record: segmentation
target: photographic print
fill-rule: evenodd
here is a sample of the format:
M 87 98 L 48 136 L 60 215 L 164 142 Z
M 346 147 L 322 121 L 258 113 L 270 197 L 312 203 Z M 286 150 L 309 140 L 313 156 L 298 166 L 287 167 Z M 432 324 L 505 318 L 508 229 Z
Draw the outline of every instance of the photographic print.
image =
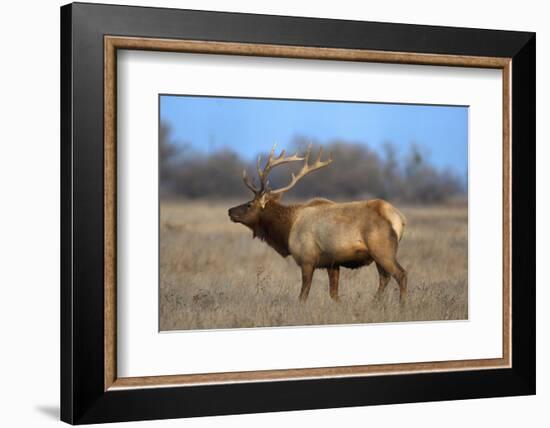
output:
M 468 106 L 231 97 L 160 94 L 159 99 L 159 252 L 160 262 L 159 319 L 161 331 L 451 320 L 468 319 Z
M 61 420 L 75 424 L 130 421 L 444 400 L 530 395 L 536 393 L 535 282 L 535 33 L 432 26 L 78 3 L 61 7 L 61 174 L 60 354 Z

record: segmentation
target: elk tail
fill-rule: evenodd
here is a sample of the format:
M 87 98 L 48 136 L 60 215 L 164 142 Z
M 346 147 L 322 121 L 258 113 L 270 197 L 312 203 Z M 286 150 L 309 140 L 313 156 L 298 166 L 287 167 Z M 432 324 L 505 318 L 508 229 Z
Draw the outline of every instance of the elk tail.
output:
M 394 210 L 399 218 L 399 223 L 398 225 L 394 225 L 394 228 L 399 227 L 399 231 L 395 230 L 398 236 L 398 241 L 400 241 L 404 233 L 404 231 L 406 223 L 406 218 L 402 212 L 397 209 Z
M 391 225 L 397 237 L 399 242 L 403 236 L 406 223 L 406 219 L 403 213 L 389 203 L 385 203 L 383 207 L 383 215 Z

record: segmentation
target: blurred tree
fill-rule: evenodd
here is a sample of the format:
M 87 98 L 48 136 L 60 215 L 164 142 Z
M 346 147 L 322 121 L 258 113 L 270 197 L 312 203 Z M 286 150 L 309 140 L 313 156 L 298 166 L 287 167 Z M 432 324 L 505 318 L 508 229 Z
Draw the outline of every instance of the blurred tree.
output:
M 459 177 L 449 170 L 439 171 L 432 166 L 428 164 L 427 159 L 429 158 L 428 154 L 415 144 L 410 145 L 410 152 L 407 157 L 404 169 L 406 176 L 407 185 L 404 188 L 400 198 L 410 201 L 429 203 L 440 202 L 462 193 L 462 188 Z
M 243 196 L 250 192 L 244 187 L 242 180 L 242 172 L 246 165 L 234 152 L 227 150 L 220 150 L 208 156 L 196 154 L 191 157 L 187 157 L 182 160 L 174 177 L 174 181 L 173 188 L 176 194 L 192 198 L 209 197 L 207 196 L 222 197 Z
M 169 125 L 165 122 L 161 122 L 159 132 L 159 164 L 160 190 L 162 194 L 173 192 L 172 186 L 174 179 L 175 172 L 177 168 L 177 160 L 179 157 L 181 150 L 179 147 L 178 142 L 173 140 L 172 135 L 172 131 Z
M 383 181 L 382 185 L 383 187 L 380 197 L 388 199 L 392 199 L 402 193 L 403 179 L 399 170 L 399 163 L 397 149 L 391 142 L 385 141 L 382 147 L 384 164 L 383 169 Z
M 408 153 L 401 159 L 396 146 L 389 142 L 384 143 L 379 154 L 367 145 L 339 140 L 334 140 L 322 145 L 326 156 L 332 151 L 334 162 L 332 166 L 314 173 L 296 185 L 289 197 L 299 199 L 321 196 L 341 200 L 372 198 L 378 197 L 393 200 L 424 203 L 438 203 L 457 196 L 464 196 L 468 185 L 449 169 L 441 171 L 429 164 L 429 154 L 420 146 L 411 143 Z M 162 196 L 195 198 L 208 197 L 230 197 L 247 198 L 252 196 L 242 183 L 242 170 L 246 168 L 252 178 L 256 175 L 256 162 L 245 162 L 234 151 L 224 148 L 216 149 L 208 154 L 193 151 L 190 145 L 174 140 L 169 125 L 161 123 L 159 135 L 160 188 Z M 274 169 L 269 180 L 272 188 L 283 186 L 289 182 L 291 173 L 297 171 L 302 165 L 298 162 Z M 289 146 L 301 155 L 312 144 L 312 157 L 317 155 L 320 145 L 318 141 L 296 136 Z M 261 155 L 263 165 L 269 153 L 264 151 Z

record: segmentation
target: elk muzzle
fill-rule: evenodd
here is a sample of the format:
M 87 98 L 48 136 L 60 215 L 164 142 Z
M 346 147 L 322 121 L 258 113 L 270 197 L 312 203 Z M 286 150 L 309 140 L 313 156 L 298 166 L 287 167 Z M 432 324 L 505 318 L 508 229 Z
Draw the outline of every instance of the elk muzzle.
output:
M 242 222 L 244 216 L 245 216 L 247 209 L 246 204 L 245 204 L 230 208 L 228 211 L 228 215 L 233 222 Z

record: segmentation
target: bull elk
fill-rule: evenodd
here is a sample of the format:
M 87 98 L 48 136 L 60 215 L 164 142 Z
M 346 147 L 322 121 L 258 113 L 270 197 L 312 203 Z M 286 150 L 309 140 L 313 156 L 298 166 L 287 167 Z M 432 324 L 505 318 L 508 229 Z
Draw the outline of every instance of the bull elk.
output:
M 379 300 L 392 276 L 399 285 L 401 303 L 405 300 L 407 292 L 407 274 L 395 258 L 404 231 L 405 221 L 404 215 L 389 203 L 379 199 L 341 203 L 337 203 L 326 199 L 316 198 L 302 204 L 284 205 L 280 203 L 281 197 L 309 173 L 325 167 L 332 163 L 332 154 L 323 162 L 321 148 L 315 161 L 310 164 L 311 144 L 303 156 L 294 155 L 287 157 L 284 150 L 276 157 L 274 146 L 263 168 L 258 156 L 257 169 L 260 184 L 258 189 L 243 170 L 243 182 L 254 194 L 254 199 L 228 210 L 229 218 L 234 222 L 243 224 L 252 230 L 253 236 L 263 240 L 283 257 L 291 255 L 301 269 L 302 285 L 299 299 L 305 302 L 310 291 L 314 270 L 323 267 L 328 271 L 330 297 L 338 302 L 339 272 L 341 267 L 354 269 L 370 265 L 374 260 L 379 274 L 379 286 L 375 296 Z M 268 176 L 274 167 L 293 162 L 303 162 L 302 168 L 296 175 L 292 174 L 290 183 L 286 186 L 275 190 L 269 188 Z

